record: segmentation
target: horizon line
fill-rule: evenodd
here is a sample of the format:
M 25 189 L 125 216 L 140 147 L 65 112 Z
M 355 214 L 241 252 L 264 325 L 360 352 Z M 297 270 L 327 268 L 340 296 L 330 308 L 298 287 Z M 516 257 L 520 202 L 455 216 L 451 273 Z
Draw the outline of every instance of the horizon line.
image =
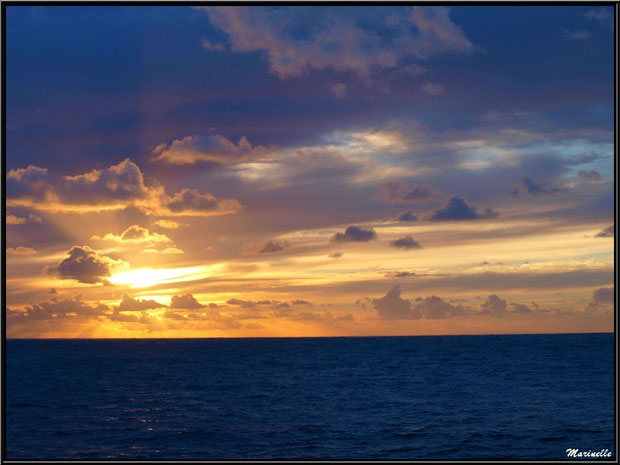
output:
M 421 337 L 466 337 L 470 336 L 474 337 L 487 336 L 525 336 L 578 335 L 611 334 L 615 335 L 615 331 L 604 332 L 599 331 L 595 332 L 558 332 L 550 333 L 546 332 L 538 333 L 494 333 L 472 334 L 445 334 L 411 335 L 356 335 L 334 336 L 252 336 L 190 337 L 111 337 L 97 338 L 75 337 L 5 337 L 5 340 L 186 340 L 190 339 L 194 340 L 201 339 L 308 339 L 363 338 L 398 338 Z

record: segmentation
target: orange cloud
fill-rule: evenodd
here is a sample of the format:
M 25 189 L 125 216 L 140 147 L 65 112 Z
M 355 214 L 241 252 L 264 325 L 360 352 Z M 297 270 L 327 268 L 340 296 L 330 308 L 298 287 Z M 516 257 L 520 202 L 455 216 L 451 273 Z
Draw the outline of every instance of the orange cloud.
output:
M 19 246 L 15 248 L 7 248 L 6 251 L 8 255 L 30 255 L 37 254 L 37 251 L 31 248 Z
M 184 189 L 171 195 L 166 194 L 164 187 L 155 181 L 150 185 L 145 184 L 144 177 L 138 166 L 128 158 L 104 170 L 94 170 L 74 176 L 51 176 L 46 169 L 33 166 L 23 169 L 11 170 L 7 176 L 7 206 L 26 206 L 40 210 L 77 212 L 100 211 L 122 209 L 132 206 L 140 208 L 148 214 L 163 216 L 206 216 L 225 215 L 238 212 L 242 207 L 237 199 L 218 199 L 210 193 L 201 193 L 193 189 Z
M 170 243 L 173 241 L 165 235 L 154 232 L 150 232 L 147 228 L 142 227 L 138 225 L 132 225 L 120 234 L 114 234 L 110 233 L 106 234 L 102 237 L 95 235 L 90 238 L 94 240 L 109 241 L 123 243 L 151 243 L 155 244 L 166 243 Z

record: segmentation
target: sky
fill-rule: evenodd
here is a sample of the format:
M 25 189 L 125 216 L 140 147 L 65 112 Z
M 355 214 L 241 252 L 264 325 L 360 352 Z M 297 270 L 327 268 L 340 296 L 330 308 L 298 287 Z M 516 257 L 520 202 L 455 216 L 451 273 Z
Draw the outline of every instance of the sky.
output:
M 264 337 L 586 332 L 613 331 L 614 293 L 614 11 L 612 7 L 520 5 L 516 6 L 6 6 L 6 292 L 8 337 Z

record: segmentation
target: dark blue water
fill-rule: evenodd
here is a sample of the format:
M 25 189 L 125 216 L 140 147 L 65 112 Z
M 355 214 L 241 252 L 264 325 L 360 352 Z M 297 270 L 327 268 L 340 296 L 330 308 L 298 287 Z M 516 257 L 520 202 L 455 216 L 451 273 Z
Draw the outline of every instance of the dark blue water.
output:
M 544 335 L 352 338 L 138 340 L 7 340 L 7 459 L 57 459 L 68 458 L 199 459 L 240 458 L 269 459 L 385 459 L 566 458 L 566 449 L 597 450 L 606 448 L 613 452 L 614 429 L 613 366 L 614 340 L 612 334 Z

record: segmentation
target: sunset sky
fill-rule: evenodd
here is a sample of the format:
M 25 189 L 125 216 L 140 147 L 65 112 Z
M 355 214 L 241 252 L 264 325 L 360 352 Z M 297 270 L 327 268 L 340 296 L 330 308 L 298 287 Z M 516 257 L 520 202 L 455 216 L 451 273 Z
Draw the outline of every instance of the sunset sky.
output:
M 385 335 L 613 331 L 614 246 L 613 7 L 532 6 L 248 7 L 21 7 L 6 7 L 6 288 L 8 337 L 213 337 Z

